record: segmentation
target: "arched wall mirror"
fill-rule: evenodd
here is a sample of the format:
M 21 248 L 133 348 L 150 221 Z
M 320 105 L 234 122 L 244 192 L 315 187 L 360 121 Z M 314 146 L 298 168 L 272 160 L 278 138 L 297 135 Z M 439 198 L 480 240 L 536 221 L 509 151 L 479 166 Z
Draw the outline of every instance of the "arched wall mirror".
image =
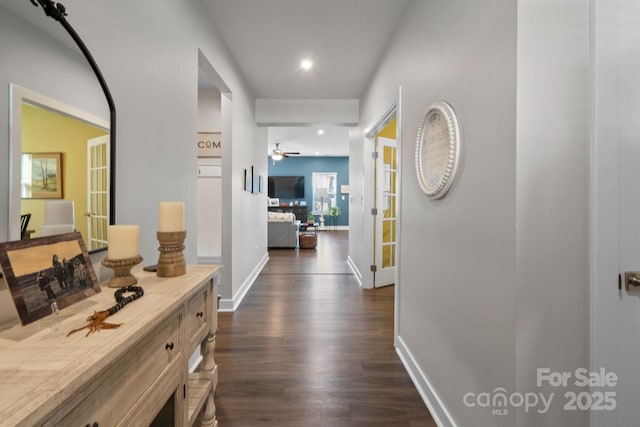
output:
M 37 237 L 74 231 L 80 231 L 89 251 L 96 251 L 106 248 L 111 200 L 109 188 L 111 163 L 110 148 L 109 122 L 78 109 L 24 88 L 12 84 L 10 92 L 11 102 L 11 130 L 10 143 L 11 151 L 12 223 L 16 222 L 14 217 L 29 218 L 24 231 L 14 225 L 11 234 L 12 239 Z M 52 215 L 52 209 L 57 210 L 68 204 L 71 215 Z
M 8 238 L 12 240 L 67 232 L 68 227 L 46 227 L 46 205 L 51 213 L 57 202 L 73 203 L 73 228 L 81 232 L 88 249 L 92 252 L 106 249 L 107 225 L 114 223 L 115 109 L 110 93 L 95 62 L 81 40 L 66 21 L 63 7 L 58 3 L 40 0 L 33 4 L 26 0 L 19 2 L 2 2 L 0 6 L 9 10 L 0 20 L 0 37 L 13 41 L 3 52 L 5 66 L 0 71 L 0 80 L 9 86 L 10 172 Z M 22 217 L 30 215 L 26 236 L 21 230 Z

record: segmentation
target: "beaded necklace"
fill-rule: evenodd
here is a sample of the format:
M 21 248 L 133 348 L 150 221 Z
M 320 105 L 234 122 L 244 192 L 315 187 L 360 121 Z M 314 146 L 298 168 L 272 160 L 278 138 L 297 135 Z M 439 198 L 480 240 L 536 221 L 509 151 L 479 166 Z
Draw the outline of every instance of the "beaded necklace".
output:
M 114 296 L 117 304 L 107 310 L 111 316 L 120 310 L 129 303 L 135 300 L 141 298 L 144 294 L 144 289 L 138 286 L 126 286 L 115 291 Z M 126 297 L 123 297 L 121 294 L 133 292 L 133 294 Z

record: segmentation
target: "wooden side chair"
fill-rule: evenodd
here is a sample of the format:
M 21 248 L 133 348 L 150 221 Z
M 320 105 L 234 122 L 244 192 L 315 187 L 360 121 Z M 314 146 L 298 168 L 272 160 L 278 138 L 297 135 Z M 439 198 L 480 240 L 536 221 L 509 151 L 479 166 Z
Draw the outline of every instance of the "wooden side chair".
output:
M 27 229 L 31 216 L 30 212 L 26 214 L 22 214 L 21 217 L 21 240 L 27 238 L 29 238 L 31 233 L 30 233 Z

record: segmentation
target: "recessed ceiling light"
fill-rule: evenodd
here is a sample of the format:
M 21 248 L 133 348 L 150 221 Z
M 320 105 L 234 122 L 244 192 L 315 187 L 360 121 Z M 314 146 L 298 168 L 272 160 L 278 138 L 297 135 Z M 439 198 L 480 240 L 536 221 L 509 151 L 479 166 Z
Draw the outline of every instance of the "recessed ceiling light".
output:
M 315 152 L 316 157 L 317 156 L 320 155 L 320 152 L 316 151 L 318 152 Z
M 319 134 L 317 135 L 322 135 L 324 134 L 324 130 L 323 129 L 319 129 L 317 133 Z
M 305 59 L 301 61 L 300 65 L 303 70 L 309 70 L 312 68 L 313 64 L 313 62 L 309 59 Z

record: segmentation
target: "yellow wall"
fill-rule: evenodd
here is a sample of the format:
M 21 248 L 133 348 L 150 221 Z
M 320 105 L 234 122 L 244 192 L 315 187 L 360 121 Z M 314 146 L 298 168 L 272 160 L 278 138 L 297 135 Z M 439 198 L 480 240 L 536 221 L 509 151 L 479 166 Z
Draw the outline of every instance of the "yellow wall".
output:
M 22 151 L 26 153 L 51 152 L 62 152 L 62 169 L 63 199 L 75 200 L 75 213 L 76 229 L 81 232 L 86 241 L 87 235 L 87 222 L 85 214 L 87 210 L 87 140 L 96 137 L 104 135 L 108 132 L 78 120 L 31 105 L 23 104 L 22 111 Z M 44 199 L 22 199 L 21 209 L 22 213 L 32 213 L 28 229 L 36 231 L 31 237 L 38 237 L 40 228 L 44 221 Z
M 378 136 L 391 139 L 397 139 L 396 136 L 396 119 L 395 117 L 376 135 Z

